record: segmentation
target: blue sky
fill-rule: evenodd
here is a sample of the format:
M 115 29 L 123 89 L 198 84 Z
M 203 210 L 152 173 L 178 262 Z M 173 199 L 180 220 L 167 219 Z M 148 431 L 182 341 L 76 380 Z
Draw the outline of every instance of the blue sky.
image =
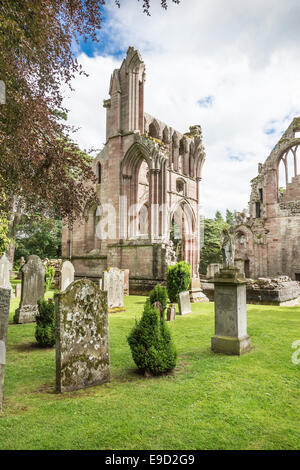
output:
M 74 93 L 66 92 L 65 104 L 70 110 L 70 123 L 80 127 L 76 139 L 83 148 L 101 147 L 105 140 L 105 111 L 101 104 L 108 96 L 109 79 L 113 69 L 120 66 L 127 49 L 131 45 L 139 49 L 146 65 L 145 111 L 153 115 L 182 132 L 187 132 L 189 125 L 200 124 L 202 128 L 207 157 L 204 165 L 201 186 L 201 199 L 204 215 L 211 216 L 218 208 L 224 213 L 226 209 L 242 209 L 247 206 L 250 192 L 250 179 L 256 176 L 258 163 L 264 161 L 295 115 L 300 115 L 300 60 L 299 56 L 300 30 L 299 26 L 300 10 L 300 0 L 242 0 L 182 0 L 180 6 L 170 3 L 167 11 L 161 10 L 159 0 L 152 0 L 151 18 L 142 13 L 141 3 L 134 0 L 122 0 L 120 10 L 110 1 L 107 5 L 98 44 L 81 42 L 76 54 L 90 77 L 77 77 L 73 82 Z

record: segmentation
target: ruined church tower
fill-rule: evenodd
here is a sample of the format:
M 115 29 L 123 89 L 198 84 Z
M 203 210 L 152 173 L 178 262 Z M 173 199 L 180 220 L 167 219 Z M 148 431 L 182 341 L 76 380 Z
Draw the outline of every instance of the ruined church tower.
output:
M 106 144 L 93 162 L 93 169 L 97 179 L 96 190 L 100 204 L 86 207 L 83 219 L 75 223 L 72 232 L 67 227 L 63 227 L 63 257 L 71 259 L 75 267 L 75 277 L 88 277 L 95 280 L 101 277 L 103 270 L 113 266 L 130 270 L 130 293 L 147 293 L 157 282 L 166 280 L 167 265 L 182 259 L 190 263 L 193 277 L 198 277 L 200 246 L 200 217 L 199 213 L 201 172 L 205 157 L 200 126 L 191 126 L 188 132 L 182 134 L 166 124 L 144 112 L 145 65 L 138 51 L 130 46 L 119 70 L 112 71 L 108 99 L 104 100 L 106 111 Z

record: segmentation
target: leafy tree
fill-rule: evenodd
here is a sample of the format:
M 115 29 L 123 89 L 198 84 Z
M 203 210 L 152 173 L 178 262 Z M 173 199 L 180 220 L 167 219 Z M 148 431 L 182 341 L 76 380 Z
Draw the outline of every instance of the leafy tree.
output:
M 199 269 L 201 274 L 206 274 L 207 266 L 212 263 L 222 263 L 222 256 L 220 246 L 220 241 L 221 233 L 224 228 L 229 228 L 229 224 L 224 220 L 220 212 L 218 210 L 214 219 L 204 219 L 204 244 L 201 250 L 200 255 L 200 267 Z
M 231 225 L 233 224 L 235 219 L 236 211 L 231 211 L 228 209 L 226 209 L 226 220 L 227 224 Z
M 96 41 L 101 25 L 105 0 L 1 0 L 0 5 L 0 78 L 6 85 L 6 103 L 0 105 L 0 215 L 4 209 L 11 214 L 9 231 L 13 234 L 25 206 L 27 210 L 43 210 L 50 207 L 55 209 L 58 217 L 68 219 L 70 224 L 83 210 L 85 204 L 94 200 L 96 196 L 92 185 L 85 185 L 85 181 L 95 181 L 91 166 L 86 156 L 72 140 L 72 129 L 64 122 L 66 110 L 62 107 L 62 84 L 69 86 L 74 75 L 84 73 L 74 54 L 74 42 L 90 39 Z M 150 1 L 143 1 L 144 12 L 149 13 Z M 167 0 L 161 0 L 162 8 L 167 8 Z M 114 0 L 117 5 L 121 5 L 121 0 Z M 13 258 L 13 249 L 9 256 Z
M 147 299 L 142 317 L 135 325 L 127 339 L 130 347 L 133 359 L 139 370 L 146 375 L 159 375 L 171 370 L 176 366 L 177 352 L 172 340 L 170 332 L 164 317 L 160 317 L 158 310 L 152 307 L 149 299 Z
M 57 258 L 61 256 L 61 220 L 54 217 L 45 217 L 42 213 L 36 213 L 29 214 L 23 214 L 17 227 L 16 240 L 15 259 L 19 260 L 22 256 L 26 258 L 32 254 L 38 255 L 41 259 L 48 258 Z

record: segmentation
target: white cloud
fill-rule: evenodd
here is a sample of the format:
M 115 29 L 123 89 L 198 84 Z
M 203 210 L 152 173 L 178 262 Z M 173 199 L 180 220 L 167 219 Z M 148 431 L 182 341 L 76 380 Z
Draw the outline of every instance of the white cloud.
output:
M 170 3 L 166 13 L 152 0 L 151 18 L 143 14 L 139 4 L 130 0 L 123 0 L 119 10 L 110 3 L 108 21 L 103 27 L 110 40 L 106 44 L 106 56 L 87 57 L 83 53 L 79 58 L 90 77 L 75 79 L 73 86 L 76 90 L 66 104 L 70 109 L 70 122 L 82 128 L 77 134 L 77 140 L 83 148 L 100 147 L 105 140 L 105 111 L 102 107 L 103 99 L 107 98 L 110 76 L 114 68 L 119 67 L 121 62 L 112 56 L 115 51 L 126 50 L 130 44 L 139 49 L 146 65 L 145 110 L 182 132 L 188 130 L 188 125 L 201 124 L 208 158 L 203 168 L 202 193 L 202 204 L 205 215 L 213 215 L 217 209 L 242 209 L 247 206 L 250 190 L 250 179 L 257 175 L 257 163 L 265 160 L 294 115 L 300 114 L 300 64 L 298 47 L 300 38 L 298 20 L 300 12 L 300 2 L 296 0 L 250 0 L 183 0 L 179 6 Z M 199 106 L 198 101 L 213 96 L 211 107 Z

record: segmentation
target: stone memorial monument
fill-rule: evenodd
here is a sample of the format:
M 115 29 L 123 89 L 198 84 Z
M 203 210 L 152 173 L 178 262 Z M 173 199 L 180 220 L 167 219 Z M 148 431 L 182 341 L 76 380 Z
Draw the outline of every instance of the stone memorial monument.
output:
M 38 309 L 37 300 L 44 297 L 45 268 L 40 258 L 36 255 L 30 255 L 26 264 L 23 265 L 21 269 L 22 277 L 21 299 L 19 307 L 15 312 L 14 321 L 16 323 L 25 323 L 34 322 Z
M 191 308 L 189 292 L 187 291 L 183 292 L 180 292 L 179 295 L 178 303 L 179 307 L 179 314 L 182 315 L 189 314 L 192 312 Z
M 93 281 L 86 279 L 80 279 L 70 284 L 65 291 L 55 295 L 56 320 L 56 387 L 58 392 L 66 392 L 100 384 L 110 381 L 110 369 L 108 323 L 107 294 L 101 291 Z
M 63 291 L 74 281 L 75 270 L 73 264 L 69 261 L 64 261 L 61 266 L 60 277 L 60 290 Z
M 222 239 L 223 268 L 215 276 L 213 282 L 215 287 L 214 291 L 215 313 L 215 334 L 211 340 L 211 347 L 214 352 L 229 354 L 241 355 L 251 349 L 251 345 L 250 338 L 247 333 L 246 291 L 246 280 L 244 274 L 239 271 L 234 265 L 234 250 L 235 252 L 234 237 L 230 232 L 226 230 Z
M 2 409 L 3 392 L 4 380 L 4 373 L 6 358 L 6 344 L 8 323 L 10 306 L 10 297 L 11 293 L 10 289 L 0 287 L 0 413 Z
M 112 313 L 112 312 L 123 311 L 125 310 L 124 305 L 124 271 L 119 269 L 115 267 L 113 267 L 103 272 L 102 281 L 102 290 L 107 292 L 107 297 L 108 311 Z
M 191 303 L 202 302 L 209 302 L 209 300 L 202 290 L 201 287 L 200 279 L 198 278 L 192 278 L 191 280 L 190 297 L 190 301 Z

